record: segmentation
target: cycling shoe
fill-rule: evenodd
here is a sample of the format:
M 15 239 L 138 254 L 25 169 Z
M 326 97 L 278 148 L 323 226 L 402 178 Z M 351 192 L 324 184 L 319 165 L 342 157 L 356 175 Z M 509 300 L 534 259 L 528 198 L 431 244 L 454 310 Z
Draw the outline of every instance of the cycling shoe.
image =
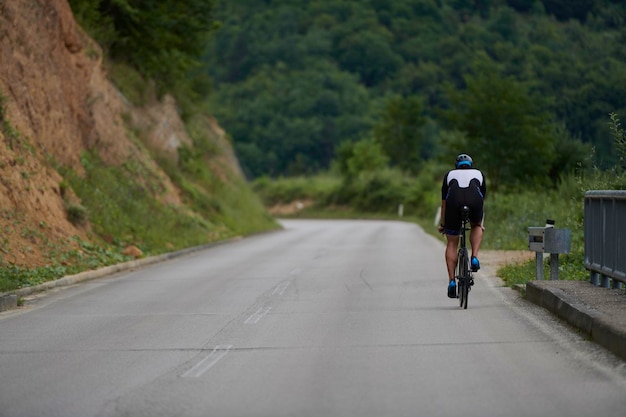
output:
M 457 298 L 456 289 L 456 282 L 453 280 L 449 282 L 448 289 L 448 297 L 451 298 Z
M 480 268 L 480 263 L 478 259 L 474 256 L 472 256 L 471 259 L 471 268 L 472 272 L 477 272 Z

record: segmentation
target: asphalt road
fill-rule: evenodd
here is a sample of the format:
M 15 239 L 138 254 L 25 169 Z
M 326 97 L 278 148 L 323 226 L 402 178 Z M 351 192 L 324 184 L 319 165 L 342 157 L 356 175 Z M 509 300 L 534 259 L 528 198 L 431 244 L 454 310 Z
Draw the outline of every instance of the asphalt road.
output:
M 14 417 L 165 416 L 267 417 L 396 416 L 512 416 L 623 417 L 626 409 L 626 364 L 600 349 L 485 273 L 479 273 L 466 311 L 446 297 L 446 277 L 442 241 L 425 234 L 417 226 L 401 222 L 285 220 L 285 231 L 256 236 L 137 270 L 52 292 L 25 309 L 0 314 L 0 416 Z

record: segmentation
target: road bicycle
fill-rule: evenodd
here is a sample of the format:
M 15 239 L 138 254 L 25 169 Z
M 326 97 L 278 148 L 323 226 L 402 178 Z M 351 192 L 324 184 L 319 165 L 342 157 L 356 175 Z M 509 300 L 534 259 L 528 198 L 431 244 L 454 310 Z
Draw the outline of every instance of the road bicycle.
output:
M 466 244 L 466 232 L 471 229 L 468 227 L 470 210 L 468 206 L 461 206 L 461 221 L 460 238 L 458 252 L 458 258 L 456 270 L 456 275 L 458 290 L 458 295 L 459 303 L 461 308 L 467 309 L 468 305 L 468 298 L 471 287 L 474 284 L 472 274 L 469 255 Z

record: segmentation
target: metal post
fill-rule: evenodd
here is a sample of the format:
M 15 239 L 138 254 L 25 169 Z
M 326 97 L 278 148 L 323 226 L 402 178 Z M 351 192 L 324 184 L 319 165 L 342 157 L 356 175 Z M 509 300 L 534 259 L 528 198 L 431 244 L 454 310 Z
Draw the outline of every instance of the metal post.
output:
M 558 280 L 558 272 L 559 264 L 558 253 L 554 253 L 550 254 L 550 274 L 551 280 Z
M 544 279 L 543 270 L 543 253 L 541 252 L 536 252 L 536 279 L 538 280 L 542 280 Z
M 610 288 L 610 277 L 607 276 L 603 274 L 601 276 L 601 282 L 600 286 L 604 288 Z
M 592 285 L 597 286 L 598 286 L 600 282 L 599 273 L 595 272 L 596 271 L 591 271 L 590 274 L 590 281 Z

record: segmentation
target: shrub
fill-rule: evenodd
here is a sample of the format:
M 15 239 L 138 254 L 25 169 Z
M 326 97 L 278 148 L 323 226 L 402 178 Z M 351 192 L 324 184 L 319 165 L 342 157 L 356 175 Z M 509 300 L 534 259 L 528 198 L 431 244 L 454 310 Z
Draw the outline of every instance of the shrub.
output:
M 621 122 L 616 113 L 610 113 L 610 128 L 613 133 L 615 146 L 617 150 L 620 160 L 621 167 L 624 168 L 626 167 L 626 132 L 621 126 Z
M 87 220 L 87 212 L 86 208 L 81 205 L 77 204 L 73 204 L 69 203 L 71 204 L 67 204 L 66 211 L 68 220 L 75 226 L 81 226 L 86 224 Z

